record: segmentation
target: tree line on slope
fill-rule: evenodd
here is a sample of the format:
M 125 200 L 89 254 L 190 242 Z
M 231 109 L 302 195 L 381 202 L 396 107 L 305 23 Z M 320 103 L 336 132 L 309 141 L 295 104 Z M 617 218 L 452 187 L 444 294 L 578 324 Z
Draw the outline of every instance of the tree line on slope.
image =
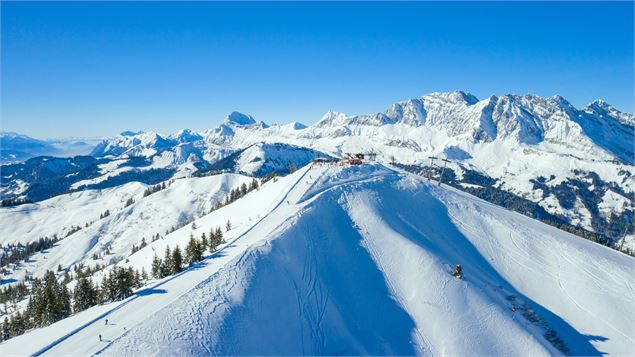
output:
M 190 266 L 202 260 L 206 251 L 213 253 L 217 251 L 219 245 L 225 243 L 221 227 L 211 229 L 208 236 L 203 232 L 200 239 L 196 239 L 192 233 L 183 253 L 178 244 L 172 251 L 167 245 L 164 254 L 163 259 L 159 258 L 156 252 L 152 261 L 151 270 L 152 276 L 158 279 L 180 273 L 185 266 Z M 228 221 L 226 226 L 227 230 L 231 230 L 231 223 Z M 194 222 L 193 229 L 196 229 Z
M 29 289 L 24 283 L 7 289 L 3 289 L 2 297 L 10 297 L 6 295 L 20 295 L 15 293 L 17 289 L 21 290 L 21 294 L 28 292 L 28 302 L 25 310 L 16 312 L 9 317 L 5 317 L 0 328 L 0 342 L 24 333 L 30 329 L 47 326 L 64 318 L 98 304 L 122 300 L 132 295 L 134 290 L 141 287 L 143 281 L 148 279 L 148 275 L 143 268 L 141 272 L 132 268 L 115 267 L 102 279 L 101 286 L 95 285 L 86 271 L 80 270 L 74 289 L 70 292 L 67 286 L 69 281 L 68 276 L 60 282 L 53 271 L 47 271 L 43 278 L 34 278 Z
M 149 278 L 145 268 L 139 271 L 132 268 L 114 267 L 109 272 L 102 280 L 101 285 L 97 286 L 90 277 L 94 270 L 76 269 L 76 282 L 74 290 L 70 293 L 67 285 L 70 281 L 70 275 L 66 274 L 62 282 L 58 281 L 57 277 L 53 271 L 47 271 L 43 278 L 33 278 L 30 288 L 22 283 L 0 290 L 0 300 L 5 303 L 11 301 L 15 304 L 28 296 L 28 303 L 25 312 L 19 311 L 4 319 L 0 327 L 0 342 L 22 334 L 31 329 L 48 325 L 96 305 L 125 299 L 133 294 L 133 290 L 141 287 L 143 282 Z M 180 273 L 185 267 L 190 266 L 202 260 L 206 251 L 213 253 L 217 250 L 219 245 L 225 243 L 221 228 L 210 229 L 209 236 L 203 232 L 200 239 L 196 239 L 192 234 L 183 252 L 178 245 L 172 250 L 167 245 L 163 260 L 155 254 L 152 264 L 152 276 L 158 279 Z M 231 230 L 231 224 L 229 220 L 226 225 L 227 230 Z M 197 228 L 193 223 L 193 229 Z
M 635 256 L 635 251 L 625 247 L 618 246 L 611 238 L 604 234 L 590 231 L 567 222 L 565 218 L 549 213 L 537 203 L 529 200 L 507 191 L 494 187 L 496 181 L 490 177 L 473 170 L 464 169 L 463 179 L 459 180 L 453 170 L 447 167 L 442 171 L 438 168 L 431 168 L 427 166 L 393 163 L 393 165 L 412 173 L 426 177 L 430 176 L 437 181 L 442 177 L 442 182 L 469 193 L 487 201 L 532 218 L 539 220 L 544 223 L 583 238 L 619 251 L 628 255 Z M 632 233 L 633 229 L 632 224 L 632 211 L 629 215 L 623 215 L 623 221 L 613 220 L 616 222 L 625 223 Z M 540 178 L 536 181 L 532 180 L 536 189 L 538 183 L 544 183 L 544 179 Z M 594 223 L 598 220 L 596 210 L 589 210 L 594 215 Z M 575 192 L 581 192 L 581 190 L 566 191 L 575 198 Z M 462 183 L 477 185 L 478 187 L 463 186 Z M 561 197 L 565 194 L 557 194 L 556 198 Z M 588 199 L 584 203 L 588 206 Z M 575 183 L 580 185 L 579 180 Z M 554 192 L 563 192 L 557 190 Z
M 23 282 L 0 290 L 0 303 L 6 304 L 12 301 L 14 305 L 28 297 L 29 301 L 24 312 L 18 311 L 6 317 L 0 325 L 0 341 L 14 337 L 34 328 L 43 327 L 98 304 L 125 299 L 133 294 L 133 289 L 141 287 L 143 282 L 149 278 L 147 272 L 142 268 L 141 272 L 129 268 L 115 267 L 104 277 L 100 287 L 94 284 L 90 276 L 106 267 L 98 264 L 94 269 L 75 266 L 76 282 L 74 290 L 70 294 L 66 285 L 71 281 L 71 274 L 66 273 L 62 282 L 59 283 L 53 271 L 47 271 L 42 279 L 30 279 L 31 283 L 30 287 Z M 221 227 L 211 228 L 207 236 L 204 231 L 198 240 L 193 233 L 183 252 L 178 245 L 172 250 L 167 245 L 163 259 L 155 255 L 151 266 L 153 278 L 163 278 L 180 272 L 185 268 L 202 260 L 206 251 L 213 253 L 217 251 L 219 245 L 225 243 Z M 244 183 L 239 187 L 231 190 L 224 200 L 217 203 L 208 213 L 234 202 L 261 186 L 254 178 L 249 186 Z M 147 245 L 144 237 L 139 246 L 133 245 L 133 254 Z M 231 221 L 227 221 L 225 227 L 227 231 L 232 229 Z M 111 212 L 105 211 L 100 218 L 106 218 Z M 192 225 L 193 232 L 197 229 L 195 221 Z M 158 233 L 151 241 L 159 239 Z M 158 190 L 166 187 L 157 185 Z M 80 226 L 69 235 L 82 228 Z M 63 271 L 60 266 L 58 271 Z

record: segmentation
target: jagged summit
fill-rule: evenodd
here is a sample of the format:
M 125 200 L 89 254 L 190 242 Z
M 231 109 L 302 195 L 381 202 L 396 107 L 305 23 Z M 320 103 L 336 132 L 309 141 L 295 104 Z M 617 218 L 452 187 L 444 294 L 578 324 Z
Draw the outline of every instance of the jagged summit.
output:
M 251 125 L 256 124 L 256 122 L 252 116 L 248 115 L 235 111 L 231 113 L 224 119 L 224 123 L 230 124 L 247 125 Z
M 296 123 L 268 126 L 249 115 L 236 112 L 230 114 L 218 127 L 200 132 L 185 129 L 171 135 L 133 132 L 102 141 L 91 154 L 101 159 L 115 160 L 136 157 L 135 165 L 145 165 L 143 171 L 134 177 L 132 166 L 101 165 L 100 169 L 86 172 L 91 180 L 82 179 L 80 175 L 67 176 L 62 179 L 74 188 L 83 183 L 94 184 L 162 175 L 182 177 L 207 168 L 255 143 L 278 143 L 307 148 L 336 157 L 355 152 L 376 152 L 379 160 L 421 165 L 429 165 L 429 156 L 451 156 L 464 167 L 482 172 L 498 182 L 497 187 L 521 196 L 544 207 L 548 212 L 566 216 L 567 221 L 591 229 L 605 230 L 603 225 L 630 219 L 628 207 L 632 206 L 631 194 L 635 191 L 633 148 L 635 115 L 621 112 L 603 101 L 597 101 L 579 110 L 560 95 L 546 97 L 530 94 L 519 95 L 509 94 L 479 99 L 466 91 L 432 93 L 390 105 L 384 112 L 358 115 L 329 111 L 316 123 L 307 127 Z M 615 190 L 617 197 L 593 187 L 593 202 L 584 204 L 589 195 L 578 194 L 562 197 L 537 187 L 536 179 L 555 177 L 552 186 L 568 180 L 589 180 L 579 176 L 590 172 Z M 38 187 L 27 174 L 20 178 L 3 169 L 2 197 L 27 197 Z M 246 172 L 246 167 L 255 165 L 246 160 L 232 166 Z M 283 159 L 277 167 L 289 167 Z M 284 157 L 285 153 L 265 157 Z M 117 174 L 124 178 L 109 179 Z M 15 169 L 25 173 L 30 170 Z
M 635 115 L 619 111 L 619 110 L 607 103 L 603 100 L 599 99 L 591 103 L 584 108 L 583 107 L 583 111 L 589 114 L 596 115 L 603 119 L 609 119 L 615 120 L 623 124 L 630 126 L 635 126 Z

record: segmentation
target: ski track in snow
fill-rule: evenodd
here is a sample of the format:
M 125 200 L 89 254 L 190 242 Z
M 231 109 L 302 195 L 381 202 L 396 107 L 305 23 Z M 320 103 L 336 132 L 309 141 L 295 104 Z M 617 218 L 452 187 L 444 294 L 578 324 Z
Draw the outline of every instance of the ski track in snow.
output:
M 192 268 L 190 268 L 180 273 L 170 277 L 148 288 L 145 288 L 131 297 L 94 319 L 65 335 L 59 338 L 43 348 L 35 352 L 33 356 L 39 356 L 51 350 L 63 342 L 96 323 L 103 320 L 114 312 L 140 297 L 144 290 L 155 290 L 163 286 L 167 283 L 179 277 L 188 273 Z M 297 185 L 302 182 L 307 173 L 310 169 L 310 166 L 297 180 L 287 192 L 271 210 L 240 235 L 227 243 L 216 252 L 208 256 L 203 261 L 196 264 L 193 268 L 202 266 L 206 261 L 222 254 L 224 250 L 231 246 L 255 228 L 286 201 Z M 98 350 L 95 354 L 101 353 L 105 350 L 117 339 L 121 336 L 108 342 L 103 348 Z
M 520 296 L 519 303 L 542 305 L 558 319 L 566 320 L 577 334 L 608 335 L 608 342 L 597 342 L 593 346 L 623 348 L 635 344 L 623 322 L 612 323 L 619 313 L 599 319 L 593 307 L 596 300 L 571 296 L 588 287 L 612 300 L 623 302 L 623 315 L 628 318 L 635 296 L 632 284 L 608 273 L 603 273 L 603 267 L 614 268 L 618 254 L 556 230 L 546 235 L 544 225 L 486 203 L 450 188 L 428 184 L 421 179 L 379 166 L 365 165 L 358 167 L 309 167 L 263 188 L 263 193 L 280 191 L 280 196 L 273 196 L 268 210 L 255 220 L 236 224 L 236 233 L 220 249 L 189 269 L 138 291 L 125 301 L 95 307 L 46 328 L 35 330 L 0 345 L 0 355 L 11 344 L 16 347 L 31 336 L 47 336 L 44 331 L 69 331 L 43 345 L 34 344 L 19 346 L 32 355 L 73 353 L 87 355 L 135 351 L 155 354 L 167 351 L 159 336 L 137 344 L 144 328 L 152 328 L 161 335 L 171 331 L 170 338 L 179 339 L 187 330 L 173 330 L 174 318 L 184 317 L 179 326 L 188 326 L 188 320 L 199 333 L 207 326 L 188 311 L 172 318 L 170 309 L 184 307 L 178 303 L 196 298 L 191 293 L 204 288 L 211 289 L 208 315 L 224 319 L 234 303 L 242 301 L 235 294 L 244 294 L 251 286 L 257 259 L 268 254 L 277 237 L 301 221 L 304 210 L 316 209 L 314 203 L 328 201 L 327 207 L 344 207 L 353 225 L 347 233 L 361 236 L 360 245 L 374 262 L 389 296 L 412 320 L 411 343 L 417 354 L 428 355 L 454 354 L 469 351 L 478 354 L 514 353 L 549 354 L 559 353 L 543 338 L 548 321 L 532 324 L 509 310 L 508 295 Z M 299 324 L 298 354 L 328 354 L 334 320 L 333 304 L 337 302 L 337 288 L 325 283 L 323 259 L 316 236 L 309 236 L 300 253 L 297 271 L 287 271 L 291 288 L 289 295 L 297 305 L 293 310 Z M 202 336 L 189 336 L 190 347 L 179 345 L 176 354 L 191 354 L 195 351 L 217 354 L 219 350 Z M 448 262 L 456 258 L 451 249 L 466 249 L 466 268 L 473 264 L 464 280 L 453 279 Z M 542 279 L 556 290 L 555 294 L 572 303 L 546 299 L 529 283 Z M 396 193 L 403 189 L 404 211 L 388 209 L 395 205 L 394 199 L 381 195 Z M 426 212 L 420 218 L 408 209 L 430 209 L 433 220 L 446 215 L 448 222 L 428 222 Z M 437 200 L 448 211 L 442 212 L 420 199 Z M 583 325 L 587 321 L 595 321 L 614 332 L 603 331 L 591 325 Z M 217 221 L 199 218 L 209 226 L 221 219 L 218 212 L 209 215 Z M 409 278 L 403 274 L 414 269 L 431 275 L 424 278 L 418 272 Z M 455 334 L 459 325 L 468 340 L 462 342 Z M 230 205 L 249 205 L 250 195 Z M 359 345 L 350 351 L 364 351 L 364 342 L 350 341 Z M 452 228 L 464 236 L 438 238 L 452 233 Z M 411 192 L 426 192 L 408 202 Z M 174 234 L 189 234 L 189 227 L 183 227 Z M 582 337 L 565 335 L 561 338 L 577 341 Z M 96 342 L 96 334 L 104 334 L 105 342 Z M 119 325 L 101 325 L 106 318 Z M 412 217 L 434 224 L 426 227 Z M 527 279 L 517 280 L 520 271 Z M 70 328 L 72 320 L 82 322 Z M 173 234 L 164 240 L 173 242 Z M 151 320 L 158 325 L 145 326 Z M 430 282 L 438 284 L 426 289 Z M 325 226 L 329 222 L 314 222 Z M 161 316 L 171 319 L 157 320 Z

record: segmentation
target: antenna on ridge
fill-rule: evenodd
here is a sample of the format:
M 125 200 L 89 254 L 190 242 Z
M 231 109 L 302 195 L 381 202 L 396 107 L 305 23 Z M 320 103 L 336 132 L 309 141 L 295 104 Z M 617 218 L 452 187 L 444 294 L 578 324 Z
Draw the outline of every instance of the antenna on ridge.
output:
M 439 180 L 439 187 L 442 184 L 443 180 L 443 174 L 445 169 L 448 162 L 452 162 L 451 161 L 446 159 L 442 159 L 440 160 L 444 161 L 444 166 L 443 166 Z
M 432 160 L 431 161 L 430 168 L 428 169 L 427 176 L 428 181 L 430 181 L 430 174 L 434 166 L 434 160 L 438 158 L 437 157 L 431 156 L 427 157 Z

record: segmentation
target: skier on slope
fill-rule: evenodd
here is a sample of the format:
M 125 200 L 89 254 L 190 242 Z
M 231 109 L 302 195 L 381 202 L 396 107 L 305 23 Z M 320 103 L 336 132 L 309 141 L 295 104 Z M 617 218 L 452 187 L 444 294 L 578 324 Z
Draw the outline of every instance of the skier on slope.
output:
M 453 275 L 454 276 L 457 278 L 462 279 L 462 269 L 460 264 L 457 264 L 454 270 Z
M 99 334 L 99 339 L 100 343 L 102 340 L 102 336 L 103 335 Z

